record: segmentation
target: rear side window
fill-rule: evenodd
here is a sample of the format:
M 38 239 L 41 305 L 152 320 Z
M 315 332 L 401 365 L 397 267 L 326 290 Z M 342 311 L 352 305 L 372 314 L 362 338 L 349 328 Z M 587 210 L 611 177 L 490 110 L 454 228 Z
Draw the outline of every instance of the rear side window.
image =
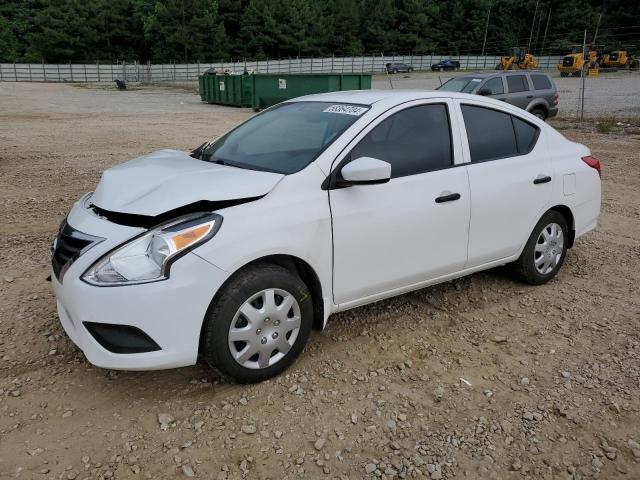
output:
M 538 137 L 539 129 L 531 124 L 512 115 L 513 124 L 516 136 L 519 154 L 523 155 L 529 153 L 534 147 Z
M 469 144 L 471 159 L 474 163 L 527 154 L 534 148 L 539 134 L 539 129 L 533 125 L 509 114 L 488 108 L 468 105 L 461 106 Z
M 535 90 L 541 90 L 552 89 L 552 85 L 548 77 L 544 75 L 536 74 L 532 74 L 531 79 Z
M 483 85 L 481 89 L 486 89 L 490 90 L 492 95 L 503 94 L 504 92 L 504 88 L 502 78 L 498 77 L 490 79 Z
M 518 155 L 517 144 L 511 120 L 511 115 L 491 109 L 467 105 L 461 105 L 468 138 L 472 162 L 479 162 Z
M 445 104 L 428 104 L 409 108 L 393 115 L 383 121 L 364 137 L 351 152 L 351 159 L 356 159 L 360 157 L 373 157 L 390 163 L 392 167 L 392 178 L 424 173 L 430 171 L 446 168 L 452 165 L 452 156 L 451 137 L 448 112 Z
M 525 75 L 507 75 L 507 82 L 509 93 L 515 93 L 524 91 L 528 91 L 529 89 L 528 83 Z

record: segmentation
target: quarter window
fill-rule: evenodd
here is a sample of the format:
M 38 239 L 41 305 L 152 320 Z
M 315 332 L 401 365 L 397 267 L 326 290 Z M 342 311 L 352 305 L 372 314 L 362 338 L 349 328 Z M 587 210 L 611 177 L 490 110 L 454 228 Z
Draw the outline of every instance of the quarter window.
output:
M 452 165 L 452 152 L 450 127 L 447 107 L 443 104 L 428 104 L 409 108 L 393 115 L 383 121 L 364 137 L 351 152 L 351 159 L 356 159 L 362 157 L 371 157 L 386 161 L 391 164 L 392 168 L 391 174 L 392 178 L 412 175 L 445 168 Z
M 504 88 L 502 78 L 498 77 L 490 79 L 480 88 L 482 89 L 486 89 L 490 90 L 492 95 L 504 94 Z
M 527 154 L 534 148 L 539 134 L 539 129 L 531 124 L 507 113 L 488 108 L 468 105 L 461 105 L 472 161 L 474 163 Z
M 539 129 L 531 124 L 514 116 L 512 117 L 519 153 L 522 155 L 529 153 L 534 147 L 538 137 Z
M 552 89 L 551 83 L 548 77 L 544 75 L 536 74 L 532 74 L 531 79 L 535 90 L 543 90 Z
M 515 93 L 529 90 L 528 82 L 525 75 L 507 75 L 507 82 L 509 93 Z

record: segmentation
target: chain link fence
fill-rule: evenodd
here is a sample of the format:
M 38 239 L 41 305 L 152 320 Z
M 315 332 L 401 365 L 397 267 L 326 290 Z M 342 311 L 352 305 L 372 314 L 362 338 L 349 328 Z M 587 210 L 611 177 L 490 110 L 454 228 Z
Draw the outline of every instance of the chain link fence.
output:
M 272 60 L 182 64 L 173 63 L 165 64 L 137 63 L 102 64 L 98 62 L 91 64 L 30 64 L 8 63 L 0 64 L 0 81 L 63 82 L 111 82 L 116 79 L 134 82 L 193 81 L 208 69 L 212 68 L 220 72 L 242 73 L 246 71 L 252 73 L 353 73 L 357 72 L 372 73 L 384 72 L 386 63 L 398 62 L 405 63 L 417 71 L 429 70 L 432 65 L 446 59 L 452 59 L 459 62 L 462 70 L 484 70 L 493 69 L 500 60 L 499 56 L 459 56 L 425 55 L 403 55 L 398 56 L 327 57 L 319 58 L 303 58 Z M 544 70 L 555 69 L 562 56 L 538 56 L 539 68 Z

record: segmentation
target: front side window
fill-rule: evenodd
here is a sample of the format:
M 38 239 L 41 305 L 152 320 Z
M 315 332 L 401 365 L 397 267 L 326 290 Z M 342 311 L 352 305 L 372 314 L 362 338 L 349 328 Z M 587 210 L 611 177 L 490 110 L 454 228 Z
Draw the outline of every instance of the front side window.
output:
M 535 126 L 510 114 L 488 108 L 468 105 L 461 105 L 467 135 L 472 163 L 474 163 L 527 154 L 533 150 L 538 138 L 540 130 Z
M 479 78 L 467 77 L 458 77 L 449 80 L 437 88 L 437 90 L 456 92 L 467 93 L 471 93 L 478 85 L 483 80 Z
M 482 89 L 486 89 L 491 91 L 491 95 L 496 95 L 504 93 L 504 87 L 502 79 L 503 78 L 497 77 L 489 79 L 483 86 Z
M 203 160 L 244 168 L 287 174 L 295 173 L 308 165 L 355 121 L 368 110 L 368 106 L 323 102 L 294 102 L 282 104 L 253 117 L 204 149 L 202 156 Z
M 509 75 L 505 78 L 507 78 L 507 82 L 509 93 L 515 93 L 519 92 L 528 91 L 529 89 L 528 83 L 527 79 L 525 75 Z
M 365 136 L 351 152 L 351 160 L 363 157 L 371 157 L 388 162 L 392 167 L 391 174 L 392 178 L 417 174 L 449 167 L 453 164 L 452 157 L 451 136 L 447 106 L 443 104 L 428 104 L 409 108 L 393 115 L 384 120 Z

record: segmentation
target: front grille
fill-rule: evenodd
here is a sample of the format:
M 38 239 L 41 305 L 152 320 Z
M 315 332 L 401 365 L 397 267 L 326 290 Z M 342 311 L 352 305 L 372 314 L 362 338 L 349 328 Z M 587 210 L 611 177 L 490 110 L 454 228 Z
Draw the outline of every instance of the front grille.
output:
M 52 263 L 53 271 L 57 279 L 61 282 L 65 272 L 74 261 L 83 253 L 97 243 L 103 240 L 102 238 L 89 235 L 79 231 L 70 226 L 65 219 L 62 223 L 52 247 Z

